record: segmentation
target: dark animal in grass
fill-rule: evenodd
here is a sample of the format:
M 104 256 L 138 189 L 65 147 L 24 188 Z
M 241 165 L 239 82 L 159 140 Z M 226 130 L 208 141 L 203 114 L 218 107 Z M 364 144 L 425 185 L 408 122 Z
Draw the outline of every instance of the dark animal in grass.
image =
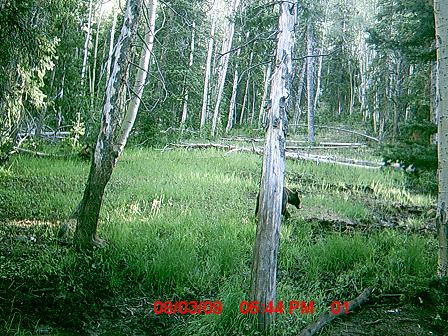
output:
M 286 187 L 283 188 L 282 209 L 282 215 L 284 215 L 286 220 L 290 217 L 290 213 L 288 212 L 287 207 L 288 203 L 295 206 L 297 209 L 301 209 L 301 203 L 298 191 L 294 191 Z M 259 204 L 259 198 L 260 194 L 258 192 L 257 199 L 257 200 L 255 212 L 255 216 L 259 215 L 258 214 Z

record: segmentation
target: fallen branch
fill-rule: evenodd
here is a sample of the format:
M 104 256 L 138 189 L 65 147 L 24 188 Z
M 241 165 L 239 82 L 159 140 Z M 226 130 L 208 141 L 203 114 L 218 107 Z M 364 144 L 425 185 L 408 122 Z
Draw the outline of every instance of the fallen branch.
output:
M 378 169 L 384 165 L 380 162 L 369 161 L 363 160 L 358 160 L 346 158 L 342 158 L 327 156 L 317 155 L 306 153 L 295 152 L 285 151 L 285 157 L 291 159 L 300 160 L 298 159 L 312 161 L 320 163 L 329 163 L 348 166 L 371 169 Z M 190 149 L 199 148 L 203 149 L 208 148 L 213 148 L 226 150 L 234 152 L 234 151 L 249 152 L 256 153 L 261 155 L 263 153 L 263 149 L 260 147 L 246 148 L 248 147 L 239 147 L 232 145 L 228 145 L 213 143 L 179 143 L 170 145 L 174 147 Z
M 374 141 L 376 142 L 380 142 L 380 140 L 379 139 L 372 136 L 367 135 L 363 133 L 351 130 L 349 130 L 337 127 L 327 126 L 323 126 L 315 125 L 316 129 L 317 128 L 329 129 L 356 135 L 361 136 Z M 293 126 L 303 127 L 307 127 L 307 125 L 305 124 L 293 124 L 288 126 L 294 127 Z
M 337 317 L 346 313 L 342 308 L 339 313 L 335 314 L 331 312 L 321 314 L 318 320 L 304 329 L 300 334 L 300 336 L 311 336 L 315 334 L 319 331 L 326 325 Z M 367 288 L 357 297 L 353 300 L 348 303 L 348 311 L 352 311 L 368 300 L 369 297 L 373 291 L 373 288 Z
M 33 156 L 42 157 L 43 157 L 64 158 L 77 156 L 77 154 L 76 153 L 66 154 L 51 154 L 35 151 L 25 149 L 17 147 L 13 147 L 14 151 L 16 152 L 20 152 L 33 155 Z

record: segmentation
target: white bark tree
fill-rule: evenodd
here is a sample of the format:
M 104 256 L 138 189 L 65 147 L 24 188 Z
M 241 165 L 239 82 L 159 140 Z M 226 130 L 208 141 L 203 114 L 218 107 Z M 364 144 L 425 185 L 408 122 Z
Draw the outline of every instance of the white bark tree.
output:
M 184 128 L 187 117 L 188 112 L 188 108 L 189 90 L 187 86 L 187 75 L 185 75 L 184 95 L 182 112 L 180 126 L 181 130 Z M 194 54 L 195 32 L 195 23 L 193 20 L 192 27 L 192 31 L 190 45 L 189 66 L 190 70 L 193 64 Z
M 296 2 L 282 2 L 280 6 L 280 14 L 278 26 L 278 38 L 275 63 L 271 84 L 270 99 L 272 103 L 267 112 L 267 124 L 258 209 L 258 222 L 253 256 L 251 278 L 251 294 L 252 300 L 258 301 L 260 306 L 266 305 L 270 302 L 276 302 L 276 283 L 277 261 L 283 190 L 285 159 L 285 136 L 287 124 L 287 115 L 286 108 L 290 94 L 290 85 L 292 74 L 292 58 L 294 47 L 294 32 L 296 13 Z M 272 323 L 273 314 L 264 314 L 259 311 L 258 320 L 260 328 L 267 331 Z
M 104 97 L 100 129 L 92 158 L 90 170 L 83 197 L 76 212 L 77 224 L 74 239 L 74 244 L 78 249 L 85 250 L 105 243 L 97 235 L 98 220 L 105 188 L 110 178 L 120 152 L 115 143 L 120 131 L 120 123 L 123 113 L 124 101 L 131 49 L 138 22 L 142 0 L 128 0 L 126 5 L 121 32 L 113 52 L 111 75 L 107 83 Z
M 262 98 L 260 106 L 259 114 L 258 119 L 258 127 L 260 127 L 264 122 L 264 113 L 266 102 L 267 104 L 266 99 L 271 79 L 271 75 L 272 63 L 270 63 L 266 66 L 265 70 L 264 83 Z
M 436 221 L 438 233 L 439 246 L 438 259 L 438 268 L 437 272 L 438 276 L 443 277 L 448 276 L 448 227 L 447 223 L 448 187 L 448 3 L 444 0 L 434 0 L 434 7 L 437 55 L 437 62 L 438 70 L 436 78 L 436 89 L 438 112 L 438 143 L 438 160 L 439 164 L 438 171 L 438 202 L 437 217 Z
M 315 141 L 314 118 L 314 64 L 315 60 L 314 53 L 314 34 L 312 21 L 309 16 L 307 23 L 307 61 L 307 97 L 308 119 L 308 140 L 312 145 Z
M 146 0 L 146 11 L 147 23 L 144 35 L 144 39 L 140 56 L 139 65 L 132 90 L 132 97 L 129 103 L 126 115 L 121 126 L 121 133 L 117 142 L 118 150 L 118 155 L 121 155 L 133 126 L 138 112 L 149 68 L 149 63 L 151 56 L 154 43 L 155 31 L 155 23 L 158 0 Z
M 232 3 L 230 7 L 230 12 L 228 17 L 222 45 L 220 58 L 219 60 L 217 90 L 216 100 L 214 110 L 211 131 L 211 135 L 215 136 L 217 127 L 220 117 L 220 106 L 224 89 L 230 55 L 229 51 L 231 50 L 233 37 L 235 28 L 235 24 L 234 17 L 237 11 L 239 6 L 240 0 L 232 0 Z
M 205 74 L 204 78 L 203 97 L 201 113 L 200 120 L 200 129 L 202 130 L 205 124 L 207 115 L 208 98 L 209 90 L 209 85 L 212 66 L 212 56 L 213 52 L 214 36 L 216 23 L 216 19 L 212 18 L 211 30 L 208 44 L 208 48 L 206 62 Z

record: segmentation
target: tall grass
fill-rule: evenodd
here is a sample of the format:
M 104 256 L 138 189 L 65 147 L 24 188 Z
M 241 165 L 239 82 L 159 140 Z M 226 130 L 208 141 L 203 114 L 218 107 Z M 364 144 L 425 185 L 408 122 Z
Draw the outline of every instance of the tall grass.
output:
M 238 153 L 228 154 L 214 150 L 187 151 L 179 150 L 164 151 L 130 149 L 119 162 L 106 192 L 99 227 L 100 235 L 109 241 L 108 247 L 87 256 L 80 255 L 53 242 L 29 257 L 29 262 L 22 264 L 20 272 L 0 268 L 0 277 L 24 283 L 33 277 L 36 286 L 52 286 L 57 288 L 57 302 L 70 309 L 77 305 L 95 302 L 99 311 L 103 302 L 144 296 L 150 302 L 157 300 L 219 300 L 224 304 L 221 315 L 203 316 L 166 317 L 168 322 L 161 324 L 140 314 L 133 317 L 140 321 L 140 327 L 156 334 L 191 335 L 257 335 L 251 317 L 243 315 L 237 310 L 241 301 L 248 298 L 250 279 L 250 262 L 256 227 L 254 215 L 255 202 L 262 159 L 254 155 Z M 363 197 L 374 200 L 426 205 L 432 202 L 430 196 L 407 193 L 400 173 L 357 169 L 304 162 L 287 162 L 287 184 L 306 191 L 303 211 L 294 210 L 292 218 L 282 224 L 279 255 L 278 284 L 278 297 L 285 302 L 292 300 L 313 300 L 319 313 L 332 298 L 343 301 L 351 299 L 364 287 L 373 285 L 384 291 L 411 288 L 414 283 L 431 276 L 435 269 L 435 244 L 433 238 L 412 236 L 388 230 L 372 233 L 344 233 L 319 230 L 319 223 L 303 221 L 302 213 L 324 209 L 343 217 L 360 220 L 369 218 L 373 212 L 363 202 Z M 87 162 L 29 158 L 21 156 L 14 159 L 9 170 L 0 172 L 0 220 L 29 219 L 57 221 L 68 215 L 80 199 L 88 170 Z M 278 316 L 273 334 L 287 335 L 300 330 L 314 316 L 282 314 Z M 350 193 L 332 189 L 335 184 L 350 185 Z M 73 320 L 70 328 L 81 322 Z M 364 193 L 366 185 L 372 190 Z

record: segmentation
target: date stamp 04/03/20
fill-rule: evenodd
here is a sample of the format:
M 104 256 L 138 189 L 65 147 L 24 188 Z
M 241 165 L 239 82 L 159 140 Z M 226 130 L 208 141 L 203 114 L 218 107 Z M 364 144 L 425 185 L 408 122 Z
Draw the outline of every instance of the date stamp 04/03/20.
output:
M 291 315 L 296 313 L 301 314 L 314 314 L 314 301 L 303 301 L 291 300 L 287 302 L 281 300 L 274 303 L 272 301 L 265 304 L 261 304 L 257 301 L 240 301 L 239 308 L 240 313 L 245 315 L 250 314 L 256 314 L 260 313 L 265 314 L 289 314 Z M 153 313 L 156 315 L 165 314 L 169 315 L 174 314 L 179 314 L 183 315 L 187 314 L 191 315 L 198 314 L 203 314 L 207 315 L 212 314 L 217 315 L 221 314 L 223 306 L 220 301 L 206 301 L 163 301 L 155 301 L 153 304 Z M 333 301 L 330 306 L 330 312 L 335 315 L 338 315 L 342 313 L 348 314 L 349 310 L 349 305 L 348 301 Z M 147 315 L 149 315 L 149 311 L 147 311 Z

